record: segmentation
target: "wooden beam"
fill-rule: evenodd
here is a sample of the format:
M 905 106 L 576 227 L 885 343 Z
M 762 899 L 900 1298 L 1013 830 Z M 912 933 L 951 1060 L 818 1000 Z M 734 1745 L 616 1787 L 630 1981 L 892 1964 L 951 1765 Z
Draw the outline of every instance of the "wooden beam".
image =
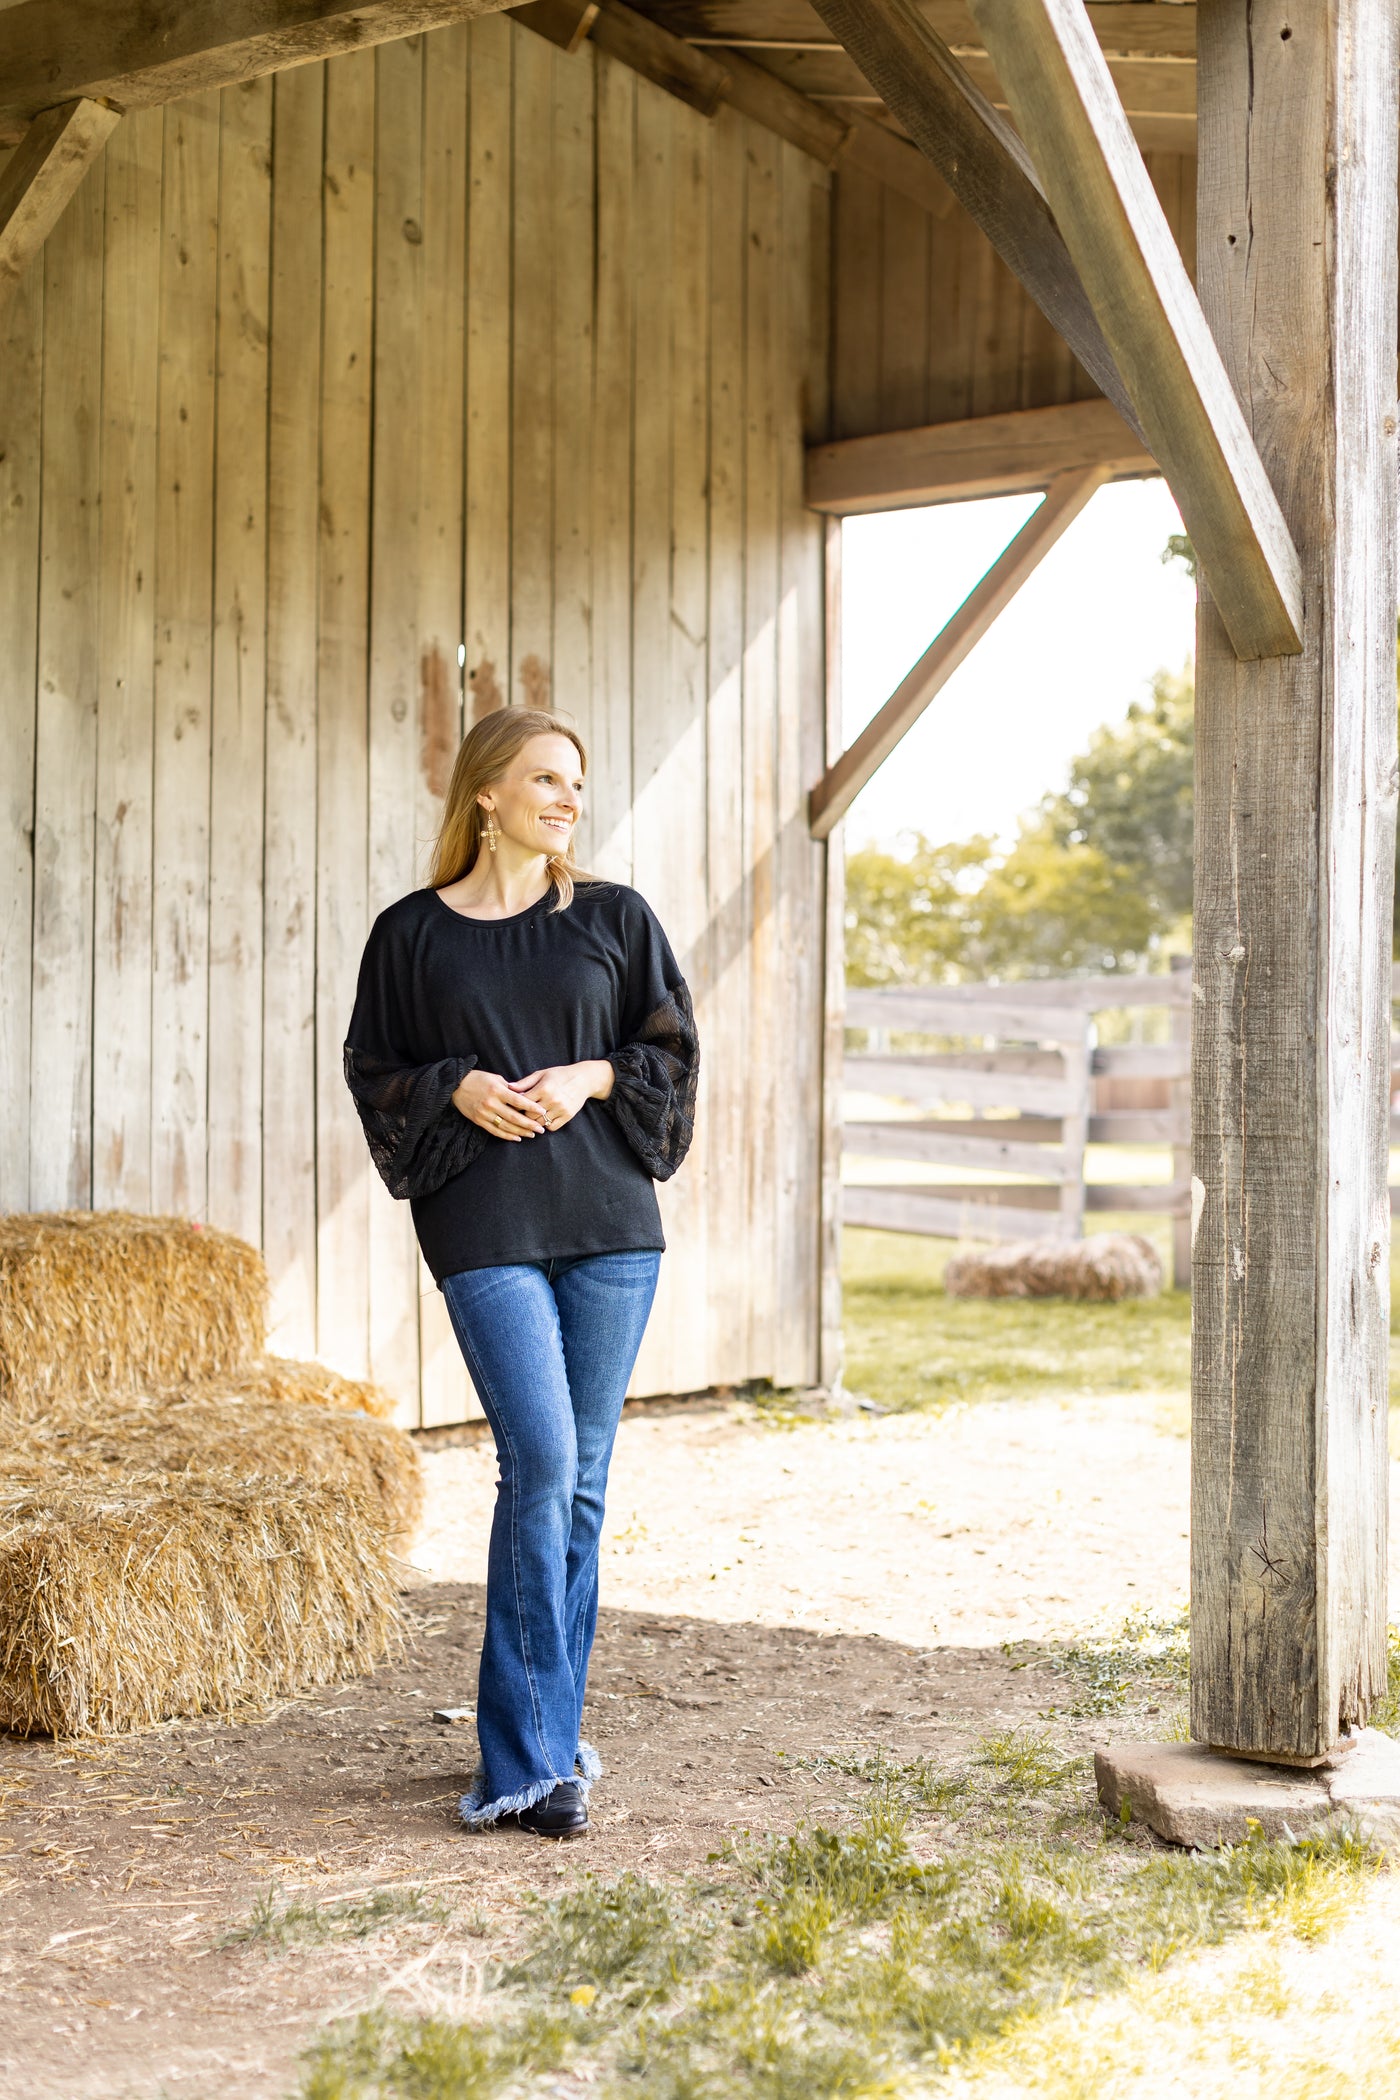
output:
M 1245 663 L 1236 661 L 1207 575 L 1197 653 L 1193 1059 L 1192 1734 L 1207 1743 L 1290 1759 L 1324 1754 L 1385 1689 L 1389 1205 L 1387 1193 L 1396 702 L 1397 24 L 1391 0 L 1206 1 L 1197 8 L 1201 51 L 1200 298 L 1305 561 L 1304 654 Z
M 848 810 L 855 797 L 906 734 L 1106 478 L 1102 467 L 1089 467 L 1059 476 L 1051 485 L 1045 499 L 955 613 L 878 713 L 812 790 L 809 800 L 809 827 L 814 838 L 825 838 Z
M 530 4 L 510 9 L 511 17 L 571 53 L 588 39 L 649 80 L 710 116 L 724 102 L 828 166 L 841 162 L 874 176 L 940 219 L 946 216 L 955 201 L 945 183 L 914 147 L 863 113 L 824 108 L 760 66 L 727 49 L 715 58 L 619 0 L 530 0 Z
M 110 0 L 23 0 L 0 9 L 0 145 L 17 142 L 35 115 L 59 103 L 83 99 L 108 101 L 119 111 L 162 104 L 308 62 L 498 11 L 502 0 L 183 0 L 181 5 L 117 6 Z
M 0 311 L 4 308 L 28 266 L 39 250 L 93 161 L 120 120 L 118 113 L 100 103 L 80 99 L 43 112 L 32 121 L 22 142 L 0 174 Z
M 800 48 L 818 41 L 821 33 L 807 0 L 647 0 L 647 11 L 678 35 L 718 43 L 783 45 Z M 1115 57 L 1189 61 L 1194 58 L 1196 45 L 1195 6 L 1187 4 L 1146 4 L 1146 0 L 1089 0 L 1088 12 L 1095 33 L 1107 53 Z M 965 0 L 920 0 L 920 10 L 943 41 L 959 52 L 983 55 L 982 38 Z
M 1172 488 L 1237 655 L 1249 659 L 1296 652 L 1302 646 L 1302 576 L 1299 557 L 1113 86 L 1109 68 L 1078 0 L 971 0 L 971 5 L 1143 430 Z
M 599 0 L 528 0 L 528 4 L 509 8 L 512 19 L 533 30 L 571 55 L 587 38 L 599 14 Z
M 1060 474 L 1091 467 L 1102 468 L 1107 481 L 1159 474 L 1159 467 L 1108 401 L 1089 401 L 980 417 L 816 445 L 808 449 L 806 496 L 810 507 L 838 517 L 1045 489 Z
M 1082 284 L 1022 143 L 910 0 L 812 0 L 817 13 L 843 43 L 864 74 L 1100 388 L 1135 428 L 1135 414 Z
M 590 34 L 592 43 L 709 117 L 725 98 L 731 83 L 730 69 L 708 53 L 698 50 L 616 0 L 603 0 Z

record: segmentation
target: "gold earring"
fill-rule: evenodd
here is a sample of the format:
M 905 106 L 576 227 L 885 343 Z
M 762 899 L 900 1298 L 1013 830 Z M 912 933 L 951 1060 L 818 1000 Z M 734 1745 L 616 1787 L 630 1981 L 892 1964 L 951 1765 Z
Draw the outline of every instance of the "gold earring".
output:
M 488 848 L 493 856 L 497 850 L 497 843 L 498 829 L 493 814 L 487 811 L 486 833 Z

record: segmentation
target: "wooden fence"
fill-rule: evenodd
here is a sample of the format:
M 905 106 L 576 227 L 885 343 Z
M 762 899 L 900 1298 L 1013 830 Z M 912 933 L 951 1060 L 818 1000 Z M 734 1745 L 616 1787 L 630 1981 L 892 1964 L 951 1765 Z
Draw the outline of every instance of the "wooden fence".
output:
M 848 1224 L 949 1237 L 999 1239 L 1079 1237 L 1087 1214 L 1138 1212 L 1172 1218 L 1175 1281 L 1190 1286 L 1190 969 L 1184 957 L 1169 975 L 1036 981 L 1006 986 L 854 989 L 847 993 L 846 1026 L 867 1032 L 869 1048 L 846 1056 L 847 1088 L 932 1110 L 971 1109 L 971 1116 L 933 1114 L 910 1120 L 846 1120 L 844 1148 L 858 1155 L 1026 1177 L 1007 1182 L 942 1182 L 929 1186 L 845 1186 L 841 1213 Z M 1169 1181 L 1138 1184 L 1085 1182 L 1087 1144 L 1167 1143 L 1172 1149 Z M 1095 1041 L 1095 1013 L 1130 1008 L 1167 1009 L 1170 1041 L 1102 1046 Z M 1155 1108 L 1105 1108 L 1094 1097 L 1114 1093 L 1104 1080 L 1156 1080 L 1166 1104 Z M 891 1049 L 893 1039 L 912 1035 L 960 1045 L 942 1050 Z M 1392 1089 L 1400 1073 L 1400 1036 L 1392 1045 Z M 1400 1142 L 1400 1117 L 1392 1113 L 1392 1138 Z

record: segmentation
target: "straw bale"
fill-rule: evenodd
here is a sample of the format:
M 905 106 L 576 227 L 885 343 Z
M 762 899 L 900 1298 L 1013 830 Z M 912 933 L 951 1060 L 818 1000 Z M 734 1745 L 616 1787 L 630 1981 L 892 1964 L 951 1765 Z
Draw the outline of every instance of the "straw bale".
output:
M 223 1376 L 199 1382 L 186 1390 L 203 1395 L 288 1402 L 367 1415 L 382 1421 L 391 1421 L 395 1408 L 394 1400 L 379 1387 L 342 1375 L 318 1363 L 266 1355 Z
M 350 1415 L 279 1400 L 215 1398 L 177 1396 L 19 1429 L 0 1437 L 0 1458 L 11 1478 L 37 1481 L 61 1475 L 112 1481 L 148 1474 L 168 1476 L 174 1482 L 190 1476 L 297 1483 L 342 1488 L 376 1508 L 393 1550 L 404 1552 L 410 1546 L 422 1512 L 424 1490 L 421 1458 L 411 1439 L 392 1426 L 361 1415 Z
M 111 1211 L 0 1216 L 0 1408 L 17 1419 L 39 1419 L 60 1405 L 111 1399 L 116 1393 L 169 1390 L 188 1381 L 237 1372 L 261 1354 L 268 1283 L 262 1258 L 242 1240 L 184 1219 Z
M 1162 1289 L 1163 1271 L 1157 1251 L 1145 1237 L 1135 1234 L 1100 1234 L 1069 1242 L 1025 1241 L 964 1250 L 948 1261 L 944 1288 L 950 1296 L 964 1298 L 1038 1297 L 1057 1296 L 1098 1302 L 1156 1295 Z
M 50 1482 L 0 1496 L 0 1727 L 22 1734 L 87 1735 L 127 1731 L 177 1716 L 252 1709 L 296 1689 L 366 1671 L 402 1637 L 399 1608 L 377 1509 L 344 1491 L 283 1481 L 215 1482 L 186 1477 L 118 1483 Z

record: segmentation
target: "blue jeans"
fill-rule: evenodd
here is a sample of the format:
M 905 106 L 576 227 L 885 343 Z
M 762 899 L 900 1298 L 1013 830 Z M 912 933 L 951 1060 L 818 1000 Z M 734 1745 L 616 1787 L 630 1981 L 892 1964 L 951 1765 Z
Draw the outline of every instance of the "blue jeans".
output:
M 597 1567 L 607 1474 L 621 1408 L 654 1297 L 660 1256 L 651 1250 L 461 1271 L 442 1283 L 450 1319 L 495 1438 L 500 1478 L 489 1546 L 486 1628 L 479 1674 L 477 1720 L 482 1767 L 461 1806 L 462 1820 L 475 1828 L 536 1803 L 562 1781 L 580 1779 L 585 1791 L 601 1767 L 579 1733 L 597 1612 Z

